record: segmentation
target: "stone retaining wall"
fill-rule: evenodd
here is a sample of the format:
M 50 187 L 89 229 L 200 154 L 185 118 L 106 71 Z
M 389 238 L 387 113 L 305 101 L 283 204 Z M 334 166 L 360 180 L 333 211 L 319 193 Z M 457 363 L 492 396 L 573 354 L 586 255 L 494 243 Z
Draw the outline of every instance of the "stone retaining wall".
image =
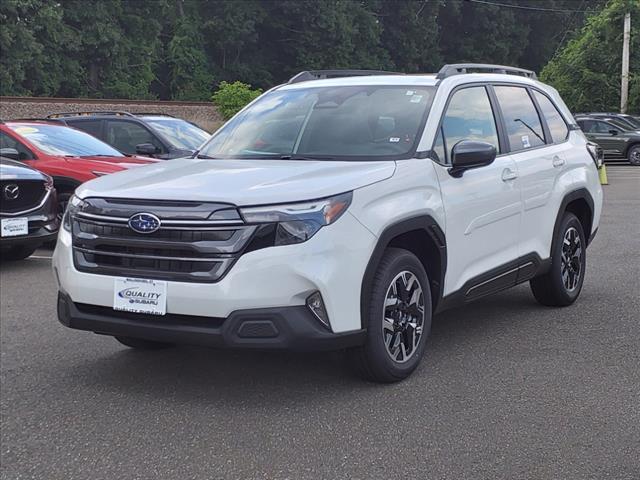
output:
M 125 111 L 133 113 L 166 113 L 193 122 L 209 132 L 213 132 L 223 123 L 223 119 L 213 104 L 208 102 L 141 101 L 125 100 L 89 99 L 77 99 L 34 97 L 0 97 L 0 118 L 4 120 L 23 118 L 43 118 L 52 113 L 87 111 Z

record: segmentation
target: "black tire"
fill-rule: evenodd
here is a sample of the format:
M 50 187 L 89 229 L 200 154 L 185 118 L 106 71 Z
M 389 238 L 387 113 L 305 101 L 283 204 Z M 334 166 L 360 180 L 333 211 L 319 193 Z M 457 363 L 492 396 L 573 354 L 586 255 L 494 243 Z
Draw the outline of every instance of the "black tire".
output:
M 139 338 L 119 336 L 113 337 L 119 342 L 124 345 L 131 348 L 143 350 L 156 350 L 168 348 L 175 346 L 170 343 L 158 342 Z
M 581 291 L 586 271 L 586 240 L 582 225 L 574 214 L 567 212 L 562 219 L 554 243 L 551 259 L 552 263 L 549 271 L 545 274 L 531 280 L 530 284 L 533 294 L 537 301 L 543 305 L 559 307 L 571 305 L 578 297 Z M 573 234 L 579 243 L 577 248 L 570 238 L 566 239 L 567 234 L 572 238 Z M 578 257 L 576 250 L 579 246 L 580 250 Z
M 33 254 L 37 248 L 30 246 L 21 245 L 23 246 L 14 246 L 7 250 L 0 253 L 0 258 L 4 261 L 17 261 L 22 260 L 27 258 Z
M 633 145 L 629 150 L 627 154 L 628 159 L 631 165 L 638 166 L 640 166 L 640 145 Z
M 384 254 L 372 281 L 371 295 L 368 301 L 368 311 L 366 311 L 367 331 L 365 344 L 349 351 L 350 357 L 359 375 L 368 380 L 384 383 L 397 382 L 409 376 L 418 365 L 424 353 L 426 342 L 431 328 L 432 306 L 428 275 L 418 258 L 407 250 L 389 247 Z M 398 292 L 396 298 L 397 305 L 385 307 L 388 294 L 394 295 L 392 284 L 398 285 L 394 279 L 402 284 L 410 282 L 411 287 L 417 281 L 422 291 L 422 324 L 418 335 L 418 329 L 410 325 L 419 325 L 419 301 L 412 305 L 408 305 L 414 298 L 419 297 L 418 288 L 404 289 L 404 293 Z M 392 359 L 392 344 L 396 346 L 400 357 L 407 357 L 402 361 Z M 394 323 L 384 321 L 387 315 L 395 318 Z M 412 316 L 403 318 L 403 311 Z M 404 271 L 406 276 L 399 278 Z M 406 318 L 415 319 L 407 322 Z M 386 341 L 391 345 L 388 349 Z M 404 300 L 410 296 L 409 301 Z M 407 277 L 409 282 L 404 282 Z

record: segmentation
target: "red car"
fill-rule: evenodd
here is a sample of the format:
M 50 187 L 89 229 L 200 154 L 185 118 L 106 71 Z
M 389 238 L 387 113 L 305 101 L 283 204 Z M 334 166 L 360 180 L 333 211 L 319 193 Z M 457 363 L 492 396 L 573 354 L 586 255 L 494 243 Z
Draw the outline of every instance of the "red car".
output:
M 61 216 L 70 196 L 80 184 L 99 176 L 159 161 L 150 158 L 127 156 L 100 140 L 80 130 L 62 125 L 44 121 L 0 121 L 0 155 L 20 161 L 51 176 L 58 194 L 59 211 Z

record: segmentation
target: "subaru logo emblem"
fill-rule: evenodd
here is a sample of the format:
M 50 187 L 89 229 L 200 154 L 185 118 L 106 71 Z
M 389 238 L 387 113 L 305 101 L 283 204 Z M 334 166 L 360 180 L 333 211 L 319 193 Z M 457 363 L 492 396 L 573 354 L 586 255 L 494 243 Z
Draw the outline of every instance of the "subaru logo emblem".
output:
M 134 232 L 146 234 L 156 232 L 160 228 L 161 224 L 160 219 L 156 216 L 152 214 L 148 213 L 137 213 L 130 217 L 128 221 L 128 225 Z
M 4 187 L 3 191 L 5 199 L 10 200 L 15 200 L 19 197 L 20 191 L 19 186 L 16 184 L 9 184 Z

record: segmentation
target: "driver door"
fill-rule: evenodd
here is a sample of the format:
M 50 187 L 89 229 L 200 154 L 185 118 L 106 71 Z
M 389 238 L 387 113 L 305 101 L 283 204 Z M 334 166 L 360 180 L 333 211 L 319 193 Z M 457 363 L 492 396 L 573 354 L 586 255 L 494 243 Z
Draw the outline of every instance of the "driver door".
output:
M 491 143 L 500 151 L 496 120 L 486 87 L 482 86 L 473 86 L 457 90 L 452 95 L 443 117 L 434 149 L 441 162 L 434 164 L 440 183 L 446 221 L 447 257 L 447 270 L 444 289 L 445 295 L 461 290 L 465 297 L 472 298 L 506 286 L 503 282 L 515 284 L 515 277 L 500 271 L 502 267 L 518 258 L 518 235 L 521 217 L 521 196 L 517 178 L 517 165 L 510 155 L 498 155 L 492 164 L 467 171 L 458 179 L 449 174 L 452 147 L 461 140 L 476 140 Z

